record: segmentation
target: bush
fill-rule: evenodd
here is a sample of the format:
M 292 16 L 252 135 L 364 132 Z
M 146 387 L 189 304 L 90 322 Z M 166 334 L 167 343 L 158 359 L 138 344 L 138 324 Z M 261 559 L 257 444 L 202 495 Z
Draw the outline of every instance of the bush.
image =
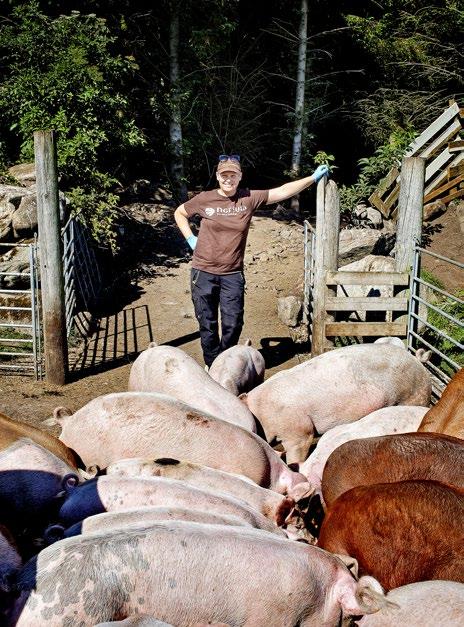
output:
M 0 130 L 10 134 L 10 143 L 15 146 L 17 160 L 28 161 L 33 160 L 33 131 L 51 129 L 57 130 L 58 165 L 61 177 L 61 187 L 75 203 L 75 210 L 97 239 L 112 244 L 112 228 L 115 199 L 111 192 L 116 182 L 115 174 L 121 166 L 121 154 L 130 159 L 130 149 L 143 143 L 144 139 L 134 122 L 128 97 L 122 91 L 125 80 L 129 77 L 134 67 L 132 60 L 113 53 L 114 38 L 109 32 L 105 20 L 94 15 L 82 15 L 76 11 L 53 18 L 42 13 L 37 0 L 30 0 L 13 9 L 10 20 L 0 27 L 0 56 L 5 75 L 0 84 Z

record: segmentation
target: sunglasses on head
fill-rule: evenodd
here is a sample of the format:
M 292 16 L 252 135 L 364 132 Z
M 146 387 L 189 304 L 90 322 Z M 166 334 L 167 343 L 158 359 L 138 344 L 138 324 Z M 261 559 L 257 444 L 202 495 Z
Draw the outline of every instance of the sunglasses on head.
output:
M 229 154 L 231 155 L 225 154 L 221 154 L 220 156 L 219 154 L 218 161 L 220 162 L 230 160 L 234 160 L 238 162 L 240 162 L 240 155 L 236 154 Z

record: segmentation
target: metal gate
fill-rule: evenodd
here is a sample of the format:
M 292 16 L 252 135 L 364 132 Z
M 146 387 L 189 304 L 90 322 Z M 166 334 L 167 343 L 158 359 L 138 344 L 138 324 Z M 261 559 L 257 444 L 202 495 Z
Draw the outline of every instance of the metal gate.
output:
M 464 264 L 416 246 L 414 253 L 414 261 L 411 274 L 407 342 L 408 349 L 413 351 L 417 348 L 425 348 L 432 351 L 432 356 L 425 365 L 431 372 L 433 376 L 434 392 L 439 395 L 455 372 L 464 366 L 464 289 L 454 295 L 421 276 L 421 268 L 423 257 L 428 256 L 457 269 L 462 279 L 458 282 L 464 288 Z
M 40 314 L 40 309 L 38 297 L 38 277 L 37 242 L 29 244 L 0 243 L 0 247 L 9 249 L 14 254 L 20 254 L 24 251 L 27 257 L 24 262 L 24 271 L 17 272 L 9 271 L 0 271 L 0 371 L 11 371 L 20 374 L 33 374 L 37 380 L 42 377 L 42 360 Z M 4 286 L 6 282 L 13 282 L 13 288 Z M 21 289 L 13 289 L 21 285 Z

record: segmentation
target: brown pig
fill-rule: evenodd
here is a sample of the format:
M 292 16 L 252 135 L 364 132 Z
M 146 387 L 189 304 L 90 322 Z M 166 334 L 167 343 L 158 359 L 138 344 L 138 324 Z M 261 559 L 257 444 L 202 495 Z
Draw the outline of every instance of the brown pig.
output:
M 247 430 L 189 406 L 183 402 L 161 394 L 137 392 L 124 392 L 105 395 L 94 399 L 74 414 L 61 408 L 55 409 L 55 419 L 62 427 L 61 440 L 78 451 L 87 466 L 97 465 L 102 468 L 127 457 L 167 457 L 186 460 L 228 472 L 244 475 L 259 485 L 283 494 L 287 493 L 296 500 L 311 492 L 311 488 L 303 475 L 290 470 L 277 454 L 263 439 Z
M 461 368 L 453 377 L 446 387 L 437 403 L 430 409 L 424 417 L 418 429 L 419 432 L 431 432 L 440 433 L 464 439 L 464 368 Z
M 168 395 L 189 404 L 201 412 L 205 412 L 254 432 L 256 432 L 256 425 L 253 415 L 234 395 L 211 378 L 207 372 L 191 357 L 179 348 L 151 343 L 149 347 L 138 356 L 131 368 L 129 379 L 129 391 L 156 392 Z
M 401 481 L 394 483 L 387 483 L 356 487 L 342 494 L 329 508 L 322 525 L 317 545 L 334 553 L 349 555 L 357 560 L 360 574 L 370 573 L 388 590 L 414 582 L 437 579 L 464 582 L 464 492 L 456 490 L 435 481 Z
M 403 433 L 348 441 L 333 451 L 326 462 L 322 479 L 322 494 L 325 503 L 328 507 L 340 495 L 356 486 L 400 481 L 410 479 L 435 480 L 454 487 L 464 488 L 464 442 L 459 439 L 432 433 Z
M 430 375 L 418 358 L 396 345 L 375 343 L 342 347 L 318 356 L 287 370 L 277 373 L 242 398 L 256 418 L 260 421 L 269 442 L 280 440 L 286 452 L 287 463 L 300 463 L 305 460 L 316 430 L 320 435 L 340 424 L 353 422 L 382 407 L 393 405 L 408 405 L 429 406 L 431 387 Z
M 196 623 L 224 622 L 228 624 L 260 627 L 337 627 L 344 617 L 376 612 L 387 603 L 378 583 L 369 576 L 356 581 L 347 568 L 338 558 L 313 546 L 289 541 L 259 530 L 181 522 L 160 522 L 147 529 L 131 530 L 66 539 L 45 549 L 23 569 L 17 584 L 20 595 L 9 617 L 9 626 L 28 627 L 46 622 L 48 627 L 61 627 L 65 624 L 92 627 L 99 622 L 125 618 L 136 613 L 149 614 L 173 625 L 192 626 Z

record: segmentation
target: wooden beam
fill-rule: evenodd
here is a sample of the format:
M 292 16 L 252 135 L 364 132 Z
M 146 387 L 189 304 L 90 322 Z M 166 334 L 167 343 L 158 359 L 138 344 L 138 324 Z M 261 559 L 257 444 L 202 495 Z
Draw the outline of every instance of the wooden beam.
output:
M 426 182 L 430 180 L 436 172 L 443 169 L 453 156 L 446 147 L 425 169 L 425 180 Z
M 425 160 L 419 157 L 406 157 L 402 159 L 401 176 L 401 186 L 398 204 L 398 214 L 395 261 L 395 268 L 397 272 L 409 272 L 413 262 L 414 248 L 415 243 L 420 243 L 421 238 L 423 209 Z
M 55 135 L 53 131 L 35 131 L 34 136 L 35 161 L 37 181 L 37 210 L 40 257 L 41 296 L 42 300 L 44 344 L 44 360 L 46 381 L 56 385 L 65 384 L 68 366 L 63 267 L 62 262 L 62 248 L 59 205 L 57 165 Z
M 435 190 L 429 194 L 424 198 L 424 203 L 426 203 L 440 195 L 444 192 L 458 184 L 464 180 L 464 174 L 457 177 L 450 181 L 446 184 Z
M 373 336 L 406 336 L 407 324 L 405 323 L 377 322 L 346 322 L 342 323 L 330 323 L 326 325 L 325 332 L 328 337 L 346 336 L 350 337 Z
M 459 119 L 455 118 L 451 125 L 445 129 L 443 133 L 438 136 L 424 151 L 420 152 L 419 156 L 423 158 L 428 159 L 440 150 L 449 141 L 455 136 L 457 135 L 462 127 Z
M 328 272 L 326 282 L 329 285 L 353 285 L 376 286 L 389 286 L 393 285 L 404 286 L 409 286 L 409 274 L 401 272 L 353 272 L 341 270 L 337 272 Z
M 448 150 L 451 152 L 460 152 L 464 150 L 464 140 L 457 140 L 450 142 L 448 145 Z
M 456 198 L 458 198 L 464 196 L 464 189 L 460 189 L 452 193 L 441 199 L 445 204 Z
M 326 298 L 326 307 L 327 311 L 403 311 L 407 310 L 408 304 L 408 298 L 378 297 L 336 297 L 336 298 Z
M 431 192 L 444 181 L 453 176 L 460 173 L 456 169 L 464 160 L 464 153 L 458 153 L 456 157 L 447 165 L 447 169 L 443 169 L 435 178 L 429 181 L 424 191 L 424 194 L 427 195 Z
M 404 156 L 406 157 L 415 156 L 421 148 L 437 134 L 443 127 L 446 124 L 456 116 L 460 111 L 458 104 L 454 103 L 449 107 L 428 127 L 413 141 Z

